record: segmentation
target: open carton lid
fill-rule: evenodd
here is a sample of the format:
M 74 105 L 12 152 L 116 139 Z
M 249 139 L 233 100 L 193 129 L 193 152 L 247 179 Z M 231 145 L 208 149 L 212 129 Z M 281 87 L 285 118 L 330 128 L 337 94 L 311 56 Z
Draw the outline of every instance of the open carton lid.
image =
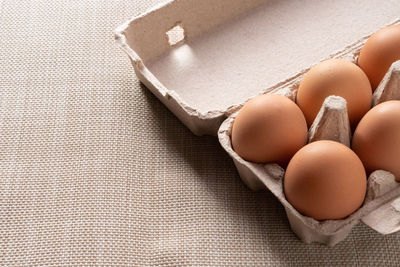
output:
M 228 116 L 236 111 L 249 99 L 262 93 L 278 91 L 293 99 L 292 88 L 296 88 L 303 74 L 312 66 L 326 58 L 354 56 L 354 50 L 359 49 L 368 37 L 378 29 L 390 24 L 399 23 L 400 5 L 390 1 L 371 0 L 367 3 L 361 0 L 351 1 L 339 0 L 326 2 L 314 0 L 297 1 L 245 0 L 173 0 L 157 7 L 129 21 L 117 29 L 115 35 L 116 40 L 130 57 L 137 77 L 195 134 L 200 135 L 207 134 L 216 135 L 221 124 Z M 364 217 L 362 221 L 380 233 L 387 234 L 400 230 L 400 199 L 392 199 Z M 386 215 L 391 217 L 391 221 L 381 222 Z
M 116 38 L 131 58 L 137 76 L 192 132 L 198 135 L 207 134 L 216 135 L 219 126 L 227 115 L 249 99 L 261 93 L 276 90 L 284 84 L 295 86 L 298 81 L 297 77 L 311 66 L 369 35 L 381 27 L 394 21 L 400 12 L 400 5 L 390 1 L 371 0 L 367 3 L 361 0 L 351 1 L 339 0 L 326 2 L 314 0 L 296 1 L 247 0 L 174 0 L 157 7 L 119 27 L 116 31 Z

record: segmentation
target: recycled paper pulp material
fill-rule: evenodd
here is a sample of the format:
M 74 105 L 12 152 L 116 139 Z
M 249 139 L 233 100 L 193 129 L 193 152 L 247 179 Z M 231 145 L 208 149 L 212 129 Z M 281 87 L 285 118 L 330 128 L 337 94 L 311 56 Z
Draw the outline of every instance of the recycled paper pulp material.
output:
M 282 187 L 283 169 L 274 164 L 262 165 L 243 161 L 232 149 L 230 142 L 230 131 L 235 115 L 246 101 L 259 94 L 270 93 L 282 94 L 294 100 L 299 82 L 307 70 L 319 61 L 333 57 L 349 59 L 355 62 L 360 49 L 371 34 L 384 26 L 399 22 L 400 5 L 395 1 L 347 1 L 343 0 L 331 1 L 307 0 L 303 1 L 229 0 L 173 0 L 155 8 L 127 22 L 116 30 L 115 36 L 117 41 L 129 56 L 137 76 L 194 134 L 201 135 L 205 134 L 218 135 L 221 144 L 232 158 L 244 182 L 255 191 L 266 187 L 281 201 L 287 213 L 292 229 L 306 243 L 317 241 L 331 246 L 345 238 L 352 228 L 360 219 L 372 228 L 383 234 L 397 231 L 395 221 L 398 215 L 396 197 L 400 196 L 398 184 L 392 181 L 390 172 L 377 171 L 370 176 L 368 186 L 368 196 L 362 208 L 344 220 L 318 222 L 297 212 L 284 198 Z M 345 109 L 341 108 L 341 100 L 333 98 L 327 102 L 320 112 L 319 118 L 309 135 L 310 140 L 331 139 L 348 144 L 350 138 L 346 122 L 342 120 Z M 374 103 L 398 97 L 398 63 L 395 63 L 374 95 Z M 332 125 L 327 118 L 337 118 L 339 127 L 329 130 Z M 383 213 L 393 219 L 384 224 L 378 219 Z M 368 18 L 359 23 L 355 18 Z

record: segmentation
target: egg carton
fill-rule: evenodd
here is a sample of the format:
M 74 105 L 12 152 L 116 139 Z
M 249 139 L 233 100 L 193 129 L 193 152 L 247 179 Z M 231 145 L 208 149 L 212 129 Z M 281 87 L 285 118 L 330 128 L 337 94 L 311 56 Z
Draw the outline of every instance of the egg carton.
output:
M 347 237 L 353 227 L 361 220 L 370 227 L 382 234 L 390 234 L 400 230 L 400 185 L 392 174 L 383 170 L 377 170 L 370 174 L 367 185 L 367 193 L 363 205 L 355 212 L 344 219 L 319 221 L 301 214 L 286 200 L 283 187 L 283 181 L 285 170 L 276 164 L 262 164 L 249 162 L 241 158 L 232 148 L 231 137 L 232 126 L 239 110 L 223 121 L 218 133 L 220 143 L 233 160 L 241 178 L 246 185 L 253 190 L 260 190 L 266 187 L 277 197 L 284 207 L 291 227 L 300 239 L 306 243 L 318 242 L 329 246 L 333 246 Z M 350 147 L 351 139 L 351 130 L 347 112 L 346 100 L 339 96 L 329 96 L 325 100 L 308 133 L 308 142 L 320 140 L 333 140 Z M 375 105 L 388 100 L 400 100 L 400 61 L 393 63 L 383 80 L 373 95 Z M 274 93 L 285 95 L 289 90 L 292 97 L 296 95 L 296 89 L 278 91 Z
M 384 234 L 398 230 L 395 225 L 394 198 L 400 195 L 395 183 L 387 183 L 390 174 L 380 171 L 374 173 L 369 179 L 368 195 L 365 205 L 346 220 L 319 222 L 299 214 L 285 199 L 282 192 L 283 169 L 276 165 L 259 165 L 244 161 L 235 154 L 230 145 L 230 131 L 235 115 L 245 102 L 258 95 L 268 93 L 279 93 L 295 101 L 298 84 L 309 67 L 324 59 L 338 57 L 356 61 L 358 51 L 370 35 L 380 28 L 392 24 L 399 24 L 400 6 L 395 6 L 389 1 L 374 0 L 334 1 L 307 0 L 303 1 L 233 0 L 170 0 L 128 21 L 115 30 L 115 40 L 130 58 L 134 71 L 141 82 L 196 135 L 211 135 L 218 136 L 223 147 L 233 159 L 243 181 L 251 188 L 256 190 L 268 188 L 283 203 L 293 230 L 306 242 L 316 241 L 331 245 L 340 241 L 360 219 L 374 229 Z M 310 129 L 309 141 L 324 138 L 337 140 L 348 145 L 350 141 L 343 100 L 332 96 L 324 104 L 318 120 Z M 388 87 L 397 88 L 395 65 L 385 79 L 389 85 L 377 90 L 383 97 L 374 96 L 374 104 L 396 92 Z M 392 226 L 385 225 L 377 218 L 392 211 Z M 354 23 L 354 17 L 366 19 L 361 23 Z M 392 22 L 387 24 L 391 16 Z

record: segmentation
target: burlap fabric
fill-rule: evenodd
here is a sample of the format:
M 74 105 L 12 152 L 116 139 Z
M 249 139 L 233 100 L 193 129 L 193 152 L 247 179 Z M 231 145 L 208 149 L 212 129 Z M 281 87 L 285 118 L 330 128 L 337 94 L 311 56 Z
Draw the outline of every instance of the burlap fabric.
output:
M 116 265 L 125 266 L 207 266 L 322 265 L 395 266 L 400 264 L 400 234 L 383 237 L 362 225 L 357 226 L 347 240 L 332 248 L 301 243 L 290 230 L 283 208 L 269 192 L 252 192 L 242 184 L 229 157 L 220 147 L 215 137 L 195 137 L 150 93 L 140 84 L 134 75 L 128 57 L 114 44 L 113 29 L 132 16 L 138 14 L 160 1 L 78 1 L 0 0 L 0 235 L 0 263 L 4 266 Z

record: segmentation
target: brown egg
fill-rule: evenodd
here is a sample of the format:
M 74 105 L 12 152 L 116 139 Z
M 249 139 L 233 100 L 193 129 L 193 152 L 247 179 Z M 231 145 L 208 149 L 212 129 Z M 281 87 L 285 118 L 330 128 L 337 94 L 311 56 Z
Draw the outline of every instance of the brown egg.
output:
M 235 119 L 232 130 L 232 144 L 235 152 L 245 160 L 260 163 L 276 163 L 285 165 L 290 159 L 307 141 L 307 126 L 304 116 L 298 106 L 292 101 L 286 97 L 279 95 L 268 94 L 255 97 L 244 105 Z
M 297 95 L 297 103 L 303 112 L 309 126 L 311 125 L 319 111 L 325 98 L 331 95 L 342 96 L 347 102 L 347 107 L 351 126 L 354 128 L 365 113 L 370 109 L 372 98 L 372 92 L 370 84 L 366 75 L 357 65 L 349 61 L 341 59 L 331 59 L 322 62 L 316 65 L 307 72 L 300 84 Z
M 355 153 L 349 147 L 337 142 L 324 140 L 313 142 L 305 146 L 296 153 L 288 164 L 284 179 L 284 191 L 287 199 L 300 213 L 318 220 L 333 219 L 342 219 L 354 212 L 362 205 L 366 192 L 366 174 L 362 163 Z
M 382 29 L 373 34 L 367 41 L 363 48 L 361 49 L 357 64 L 361 67 L 368 77 L 374 90 L 376 89 L 393 62 L 400 60 L 400 25 L 394 25 Z
M 360 158 L 368 172 L 372 172 L 375 170 L 385 170 L 390 172 L 395 176 L 397 181 L 400 181 L 400 101 L 393 100 L 381 103 L 370 110 L 361 120 L 354 133 L 352 141 L 352 148 Z

